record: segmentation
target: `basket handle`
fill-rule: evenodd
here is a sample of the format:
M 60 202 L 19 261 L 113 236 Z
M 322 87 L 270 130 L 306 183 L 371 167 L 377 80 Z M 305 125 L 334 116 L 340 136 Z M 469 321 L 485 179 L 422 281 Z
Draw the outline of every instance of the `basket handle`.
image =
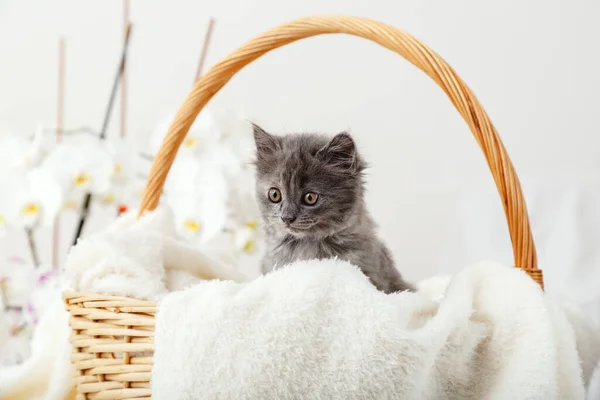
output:
M 210 69 L 195 85 L 176 115 L 153 163 L 141 203 L 140 214 L 156 207 L 169 170 L 179 148 L 194 120 L 205 105 L 240 69 L 269 51 L 301 39 L 322 34 L 348 34 L 368 39 L 399 54 L 423 71 L 441 87 L 468 125 L 484 154 L 502 200 L 512 242 L 515 266 L 524 270 L 543 287 L 542 273 L 537 267 L 536 253 L 525 202 L 517 175 L 502 143 L 486 113 L 472 92 L 447 63 L 438 55 L 411 35 L 383 23 L 363 18 L 347 16 L 316 16 L 303 18 L 279 26 L 251 40 Z

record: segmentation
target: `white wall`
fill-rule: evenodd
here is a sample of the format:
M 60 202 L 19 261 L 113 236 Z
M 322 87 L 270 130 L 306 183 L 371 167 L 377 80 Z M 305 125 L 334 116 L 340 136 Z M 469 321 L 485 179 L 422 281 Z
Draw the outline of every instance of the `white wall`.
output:
M 210 66 L 250 38 L 276 24 L 304 15 L 325 13 L 352 14 L 380 20 L 412 33 L 444 57 L 474 90 L 498 129 L 522 178 L 528 197 L 538 199 L 532 217 L 548 285 L 594 303 L 600 283 L 600 255 L 596 249 L 597 227 L 588 222 L 599 216 L 597 197 L 600 145 L 597 123 L 600 104 L 599 2 L 594 0 L 513 0 L 493 1 L 470 0 L 368 1 L 352 0 L 255 0 L 183 1 L 132 0 L 131 14 L 134 25 L 129 64 L 129 132 L 140 144 L 163 113 L 178 106 L 189 91 L 209 15 L 218 18 L 208 61 Z M 332 132 L 351 128 L 371 165 L 368 202 L 403 271 L 413 280 L 441 271 L 455 271 L 458 266 L 484 256 L 511 261 L 507 234 L 502 222 L 503 214 L 482 156 L 466 126 L 440 89 L 422 73 L 395 54 L 358 38 L 332 36 L 309 39 L 275 51 L 245 69 L 215 98 L 214 104 L 237 108 L 273 131 L 318 130 Z M 0 124 L 25 133 L 41 123 L 51 126 L 55 123 L 58 36 L 67 36 L 67 87 L 66 126 L 100 125 L 120 48 L 122 29 L 121 1 L 29 1 L 5 0 L 0 3 Z M 25 253 L 24 241 L 15 237 L 2 243 L 4 254 L 15 251 L 15 240 Z M 70 241 L 71 229 L 63 225 L 64 240 Z M 553 223 L 560 209 L 565 224 Z M 577 246 L 564 245 L 578 234 Z M 117 114 L 110 132 L 117 135 Z M 93 229 L 106 222 L 96 218 Z

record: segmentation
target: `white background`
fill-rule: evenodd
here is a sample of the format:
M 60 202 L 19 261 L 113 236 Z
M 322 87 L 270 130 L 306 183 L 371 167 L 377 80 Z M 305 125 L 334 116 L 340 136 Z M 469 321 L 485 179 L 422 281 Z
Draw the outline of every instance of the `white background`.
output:
M 592 319 L 600 320 L 600 216 L 598 115 L 600 108 L 600 2 L 593 0 L 452 0 L 326 0 L 251 0 L 185 1 L 132 0 L 131 16 L 134 26 L 129 59 L 128 137 L 142 147 L 156 122 L 181 103 L 191 86 L 209 15 L 218 18 L 208 59 L 209 67 L 250 38 L 282 22 L 310 14 L 350 14 L 377 19 L 410 32 L 443 56 L 474 91 L 497 127 L 521 177 L 528 200 L 541 266 L 544 270 L 548 291 L 566 294 L 584 306 Z M 411 280 L 455 271 L 466 264 L 488 257 L 511 263 L 510 245 L 501 206 L 484 160 L 467 127 L 440 89 L 430 79 L 397 55 L 359 38 L 331 36 L 308 39 L 271 53 L 244 69 L 214 100 L 215 107 L 232 107 L 275 132 L 301 130 L 334 132 L 350 128 L 370 164 L 368 203 L 381 228 L 381 235 L 391 247 L 401 271 Z M 59 35 L 67 39 L 66 127 L 100 126 L 123 37 L 121 1 L 31 1 L 1 0 L 0 5 L 0 126 L 29 135 L 38 123 L 52 127 L 56 122 L 57 55 Z M 0 243 L 0 255 L 27 254 L 23 235 L 19 231 Z M 70 243 L 74 222 L 67 218 L 62 225 L 62 244 Z M 49 234 L 38 234 L 44 260 L 49 261 Z M 86 232 L 99 229 L 108 222 L 97 214 Z M 109 133 L 118 136 L 118 110 Z

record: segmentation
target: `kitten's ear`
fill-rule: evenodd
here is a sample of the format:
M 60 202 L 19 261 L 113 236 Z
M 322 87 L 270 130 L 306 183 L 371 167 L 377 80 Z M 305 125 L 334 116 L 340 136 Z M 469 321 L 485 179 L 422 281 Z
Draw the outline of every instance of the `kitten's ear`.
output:
M 280 139 L 277 137 L 268 133 L 256 124 L 252 123 L 253 129 L 253 134 L 255 142 L 258 155 L 270 154 L 281 148 L 280 147 Z
M 357 164 L 357 155 L 355 143 L 351 136 L 346 132 L 342 132 L 333 137 L 330 142 L 317 152 L 317 156 L 326 162 L 330 164 L 344 168 L 353 169 Z

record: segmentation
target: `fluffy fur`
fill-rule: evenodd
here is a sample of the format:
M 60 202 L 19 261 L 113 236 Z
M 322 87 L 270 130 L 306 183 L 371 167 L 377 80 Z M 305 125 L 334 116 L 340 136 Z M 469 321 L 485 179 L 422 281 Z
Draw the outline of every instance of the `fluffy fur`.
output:
M 344 132 L 332 137 L 319 134 L 293 134 L 275 137 L 254 124 L 254 136 L 256 144 L 256 167 L 257 173 L 256 194 L 266 233 L 267 249 L 262 262 L 263 273 L 267 272 L 299 260 L 338 258 L 358 266 L 377 288 L 386 293 L 412 289 L 410 285 L 404 281 L 395 266 L 389 250 L 376 236 L 376 226 L 367 210 L 363 197 L 364 191 L 363 172 L 366 164 L 358 153 L 354 142 L 350 135 Z M 313 193 L 319 197 L 313 206 L 302 200 L 307 193 Z M 275 189 L 280 192 L 279 202 L 269 198 L 269 192 Z

